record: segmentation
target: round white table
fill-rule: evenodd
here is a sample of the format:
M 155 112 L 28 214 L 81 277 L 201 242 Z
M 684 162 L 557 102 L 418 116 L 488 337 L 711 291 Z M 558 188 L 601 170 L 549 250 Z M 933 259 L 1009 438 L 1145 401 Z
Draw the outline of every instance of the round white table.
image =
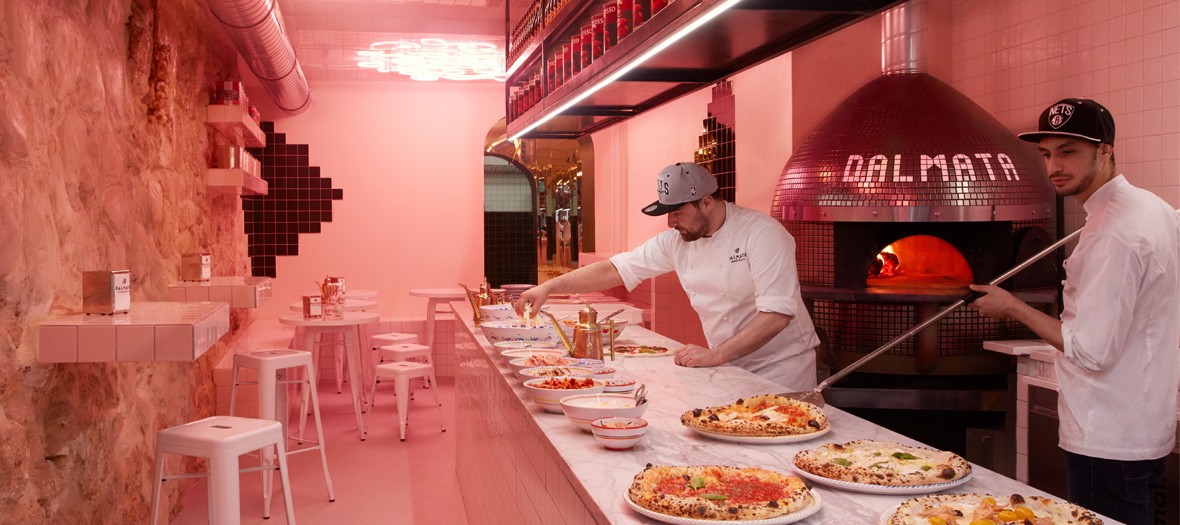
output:
M 364 311 L 374 309 L 379 305 L 376 301 L 347 298 L 343 305 L 343 311 Z M 303 308 L 303 303 L 300 301 L 290 303 L 290 310 L 298 312 L 302 312 Z
M 315 335 L 320 334 L 342 334 L 344 338 L 350 389 L 359 432 L 361 440 L 365 440 L 362 414 L 365 398 L 360 371 L 361 367 L 359 327 L 363 324 L 375 322 L 379 319 L 378 313 L 360 312 L 344 312 L 344 318 L 339 320 L 305 319 L 300 315 L 282 316 L 279 320 L 281 324 L 304 328 L 303 349 L 313 352 L 313 363 L 319 363 L 319 354 L 315 344 Z
M 378 295 L 377 291 L 373 290 L 355 289 L 357 290 L 346 289 L 345 294 L 347 300 L 350 300 L 354 299 L 361 300 L 373 299 Z
M 425 333 L 424 336 L 424 345 L 433 348 L 432 343 L 434 338 L 435 316 L 437 308 L 440 304 L 446 304 L 449 310 L 442 311 L 447 312 L 454 313 L 454 309 L 450 306 L 450 302 L 457 300 L 466 300 L 467 297 L 465 291 L 461 288 L 429 288 L 427 289 L 410 289 L 409 295 L 415 297 L 426 297 L 428 300 Z

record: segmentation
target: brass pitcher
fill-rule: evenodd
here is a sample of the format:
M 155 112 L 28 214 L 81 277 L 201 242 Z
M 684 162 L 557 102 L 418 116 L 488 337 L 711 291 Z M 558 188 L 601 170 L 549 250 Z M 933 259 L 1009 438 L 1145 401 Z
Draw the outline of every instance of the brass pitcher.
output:
M 470 303 L 471 303 L 473 310 L 473 321 L 477 324 L 483 321 L 482 314 L 480 307 L 481 305 L 478 296 L 471 291 L 465 284 L 459 283 L 459 286 L 463 288 Z

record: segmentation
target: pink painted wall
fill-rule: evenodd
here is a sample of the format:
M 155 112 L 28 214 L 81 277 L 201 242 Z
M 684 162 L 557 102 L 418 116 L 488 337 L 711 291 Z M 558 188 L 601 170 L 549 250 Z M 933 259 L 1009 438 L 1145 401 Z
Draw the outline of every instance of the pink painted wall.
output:
M 321 167 L 321 176 L 333 178 L 333 187 L 343 189 L 344 200 L 333 202 L 333 221 L 324 223 L 320 234 L 300 234 L 299 256 L 277 257 L 277 278 L 272 280 L 274 298 L 257 311 L 261 317 L 289 315 L 288 305 L 300 295 L 316 291 L 313 284 L 329 274 L 346 276 L 349 288 L 377 290 L 381 316 L 424 316 L 426 300 L 407 295 L 411 288 L 456 287 L 459 282 L 474 286 L 483 278 L 483 141 L 489 129 L 503 115 L 503 85 L 499 83 L 361 82 L 312 82 L 312 102 L 306 112 L 291 116 L 274 108 L 261 89 L 247 80 L 247 88 L 266 120 L 275 121 L 275 132 L 285 133 L 288 143 L 309 144 L 310 165 Z

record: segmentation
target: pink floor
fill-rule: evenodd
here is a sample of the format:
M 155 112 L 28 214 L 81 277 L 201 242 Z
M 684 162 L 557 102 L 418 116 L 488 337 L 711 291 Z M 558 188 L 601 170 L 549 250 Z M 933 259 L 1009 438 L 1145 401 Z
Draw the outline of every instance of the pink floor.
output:
M 333 525 L 378 523 L 463 525 L 467 523 L 456 474 L 454 419 L 454 379 L 439 378 L 446 432 L 440 432 L 438 411 L 433 405 L 433 391 L 417 388 L 409 409 L 410 421 L 405 442 L 399 441 L 397 415 L 392 383 L 379 385 L 376 414 L 366 415 L 370 430 L 366 442 L 359 439 L 347 385 L 343 394 L 337 394 L 327 381 L 321 381 L 319 394 L 324 421 L 329 467 L 337 501 L 329 504 L 317 451 L 290 456 L 289 462 L 296 521 L 301 524 L 328 524 Z M 280 524 L 286 522 L 280 493 L 276 491 L 270 520 L 262 519 L 261 476 L 257 472 L 243 474 L 241 478 L 242 524 Z M 206 490 L 203 482 L 197 482 L 187 494 L 184 511 L 171 523 L 185 525 L 206 524 Z

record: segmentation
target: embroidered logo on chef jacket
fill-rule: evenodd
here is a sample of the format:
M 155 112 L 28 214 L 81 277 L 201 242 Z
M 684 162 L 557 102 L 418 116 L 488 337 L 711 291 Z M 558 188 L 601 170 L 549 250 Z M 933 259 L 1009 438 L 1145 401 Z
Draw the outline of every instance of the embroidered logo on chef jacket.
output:
M 734 263 L 746 260 L 748 254 L 739 247 L 734 249 L 734 254 L 730 255 L 729 259 L 731 263 Z

